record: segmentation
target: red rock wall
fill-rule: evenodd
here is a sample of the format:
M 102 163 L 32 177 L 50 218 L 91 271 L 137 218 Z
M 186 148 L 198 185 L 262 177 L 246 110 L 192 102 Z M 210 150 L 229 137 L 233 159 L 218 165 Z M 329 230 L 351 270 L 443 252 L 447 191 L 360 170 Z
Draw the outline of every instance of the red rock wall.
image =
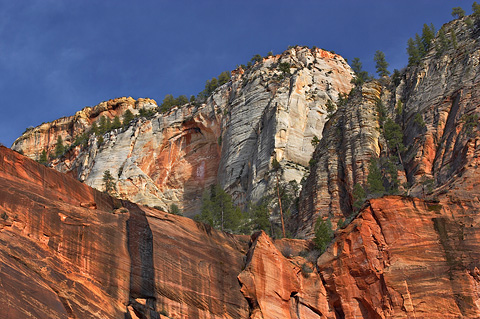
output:
M 2 292 L 0 302 L 8 306 L 8 318 L 124 318 L 127 311 L 134 317 L 156 318 L 160 312 L 179 318 L 247 318 L 249 306 L 241 293 L 236 277 L 241 270 L 247 247 L 247 238 L 222 233 L 186 218 L 172 215 L 109 197 L 63 174 L 38 164 L 2 146 L 0 154 L 0 241 L 3 247 L 0 256 Z

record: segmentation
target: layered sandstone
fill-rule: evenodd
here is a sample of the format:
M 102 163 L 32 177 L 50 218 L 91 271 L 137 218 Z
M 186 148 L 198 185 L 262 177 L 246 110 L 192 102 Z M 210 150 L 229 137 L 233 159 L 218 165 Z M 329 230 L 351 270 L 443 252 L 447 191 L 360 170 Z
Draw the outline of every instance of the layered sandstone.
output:
M 463 211 L 456 210 L 456 204 L 451 202 L 446 198 L 436 202 L 430 202 L 417 199 L 397 196 L 392 196 L 373 200 L 347 228 L 341 232 L 325 254 L 318 259 L 317 265 L 327 292 L 330 308 L 334 310 L 337 317 L 352 318 L 454 318 L 462 317 L 473 318 L 480 316 L 479 297 L 479 286 L 480 280 L 478 267 L 480 238 L 478 229 L 480 220 L 478 213 L 480 204 L 477 200 L 466 202 Z
M 43 123 L 36 127 L 27 128 L 24 134 L 13 143 L 12 149 L 20 151 L 26 156 L 32 159 L 38 160 L 43 150 L 49 153 L 54 153 L 55 147 L 57 142 L 58 136 L 62 137 L 63 142 L 68 146 L 74 143 L 76 137 L 80 135 L 89 129 L 93 123 L 98 121 L 102 115 L 112 120 L 116 115 L 121 119 L 127 109 L 138 115 L 138 111 L 143 108 L 147 109 L 151 109 L 157 106 L 155 101 L 147 98 L 145 99 L 141 98 L 136 100 L 130 97 L 123 97 L 102 102 L 93 107 L 86 107 L 75 113 L 75 115 L 61 118 L 49 123 Z
M 174 318 L 247 318 L 248 304 L 241 294 L 236 276 L 240 273 L 247 248 L 247 239 L 241 236 L 235 237 L 215 230 L 186 218 L 172 215 L 113 198 L 67 176 L 36 163 L 2 146 L 0 154 L 0 241 L 3 247 L 0 256 L 0 284 L 2 288 L 0 300 L 6 307 L 7 318 L 131 318 L 158 318 L 160 312 Z
M 246 70 L 240 69 L 233 72 L 231 81 L 220 87 L 201 105 L 189 104 L 174 108 L 165 114 L 157 114 L 150 119 L 139 117 L 128 128 L 113 130 L 102 137 L 105 142 L 99 143 L 99 137 L 91 136 L 87 147 L 76 147 L 63 157 L 50 163 L 58 170 L 69 173 L 92 187 L 103 190 L 103 173 L 108 169 L 115 178 L 119 197 L 150 206 L 158 206 L 166 210 L 173 203 L 177 204 L 187 216 L 197 213 L 203 189 L 217 182 L 233 195 L 238 204 L 245 204 L 248 200 L 256 201 L 272 190 L 275 180 L 271 170 L 271 163 L 274 158 L 279 161 L 283 169 L 282 180 L 299 182 L 303 176 L 314 148 L 311 143 L 313 136 L 321 137 L 327 114 L 326 101 L 336 101 L 339 94 L 348 92 L 351 88 L 352 70 L 341 56 L 322 50 L 295 46 L 280 55 L 267 57 Z M 90 124 L 101 115 L 112 117 L 118 103 L 112 103 L 103 111 L 94 112 L 96 116 L 78 114 L 72 118 L 66 118 L 42 125 L 26 133 L 15 142 L 12 148 L 20 151 L 32 158 L 37 158 L 44 147 L 51 151 L 55 146 L 57 134 L 61 134 L 67 145 Z M 130 108 L 136 113 L 141 103 L 127 98 L 120 109 Z M 280 69 L 280 63 L 290 64 L 289 72 Z
M 313 227 L 317 218 L 330 218 L 334 226 L 339 219 L 345 219 L 352 213 L 352 191 L 355 184 L 366 185 L 369 164 L 372 158 L 380 157 L 382 149 L 385 149 L 385 143 L 380 132 L 377 104 L 379 100 L 388 100 L 389 94 L 379 82 L 373 81 L 362 86 L 360 90 L 352 92 L 348 103 L 339 108 L 326 125 L 324 129 L 324 135 L 312 156 L 310 172 L 301 195 L 299 212 L 295 217 L 297 236 L 305 237 L 311 236 Z
M 423 57 L 418 65 L 412 65 L 405 70 L 399 85 L 395 85 L 387 79 L 366 83 L 361 87 L 362 94 L 356 92 L 351 95 L 345 105 L 336 112 L 325 126 L 324 135 L 312 157 L 312 167 L 300 199 L 300 210 L 295 219 L 298 236 L 311 236 L 316 218 L 330 219 L 334 222 L 352 215 L 353 185 L 359 184 L 366 188 L 369 159 L 381 157 L 384 161 L 393 155 L 398 157 L 397 167 L 401 186 L 398 192 L 419 197 L 431 197 L 454 188 L 453 183 L 465 188 L 471 188 L 470 184 L 459 182 L 459 178 L 465 173 L 475 177 L 479 140 L 478 136 L 480 112 L 478 94 L 480 81 L 479 64 L 480 54 L 477 28 L 467 26 L 465 18 L 450 22 L 442 27 L 447 35 L 456 34 L 457 44 L 451 43 L 443 50 L 439 50 L 438 39 L 433 40 L 430 51 Z M 389 117 L 401 126 L 405 151 L 392 155 L 385 142 L 383 130 L 380 126 L 376 102 L 381 99 Z
M 479 193 L 478 188 L 473 194 L 473 199 L 463 201 L 462 210 L 447 195 L 435 201 L 427 201 L 411 197 L 393 196 L 370 200 L 353 222 L 337 233 L 333 242 L 313 265 L 299 255 L 299 248 L 286 257 L 264 233 L 253 234 L 246 266 L 238 278 L 242 286 L 241 290 L 251 307 L 250 318 L 456 318 L 475 318 L 480 316 L 479 298 L 480 276 L 479 254 L 480 236 Z M 308 245 L 300 245 L 301 249 L 309 249 Z

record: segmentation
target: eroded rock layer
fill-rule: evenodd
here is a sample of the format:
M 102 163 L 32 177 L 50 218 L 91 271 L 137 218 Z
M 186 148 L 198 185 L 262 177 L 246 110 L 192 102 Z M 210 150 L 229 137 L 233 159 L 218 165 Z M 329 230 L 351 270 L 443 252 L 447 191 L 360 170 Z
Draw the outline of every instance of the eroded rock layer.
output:
M 77 146 L 59 159 L 55 159 L 51 163 L 57 170 L 71 174 L 88 185 L 100 190 L 104 189 L 102 178 L 105 171 L 109 170 L 115 178 L 118 194 L 122 198 L 151 206 L 159 206 L 166 210 L 173 203 L 177 204 L 188 217 L 198 212 L 202 190 L 210 185 L 218 183 L 233 195 L 238 204 L 244 204 L 250 200 L 256 201 L 273 189 L 274 177 L 271 173 L 273 158 L 277 159 L 283 168 L 282 179 L 288 181 L 294 180 L 298 182 L 302 179 L 314 148 L 311 143 L 313 136 L 321 137 L 327 114 L 327 102 L 336 103 L 339 93 L 347 93 L 351 88 L 352 70 L 341 56 L 323 50 L 297 47 L 275 56 L 269 56 L 246 70 L 240 68 L 232 72 L 232 80 L 218 88 L 202 105 L 189 104 L 174 108 L 165 114 L 157 114 L 151 118 L 139 117 L 127 128 L 113 130 L 102 137 L 91 136 L 86 147 Z M 84 110 L 71 117 L 44 124 L 27 132 L 16 141 L 12 148 L 38 160 L 43 150 L 53 152 L 59 134 L 68 146 L 95 121 L 103 114 L 110 118 L 129 109 L 136 115 L 141 107 L 150 108 L 155 104 L 129 98 L 122 98 L 104 103 L 91 109 Z
M 386 78 L 364 84 L 360 91 L 357 87 L 325 126 L 323 137 L 312 156 L 311 172 L 301 196 L 299 214 L 295 217 L 297 236 L 311 236 L 316 218 L 330 219 L 334 222 L 352 215 L 353 187 L 357 184 L 368 191 L 368 165 L 372 159 L 379 158 L 385 162 L 395 157 L 394 164 L 397 168 L 400 187 L 392 191 L 424 198 L 431 198 L 441 190 L 446 192 L 454 187 L 452 183 L 461 188 L 470 189 L 471 185 L 459 181 L 465 173 L 472 178 L 477 172 L 477 160 L 479 145 L 480 101 L 478 95 L 480 88 L 480 74 L 479 70 L 480 46 L 477 27 L 468 26 L 467 17 L 450 22 L 442 27 L 443 31 L 450 36 L 455 35 L 457 40 L 441 49 L 441 38 L 434 39 L 429 50 L 419 63 L 409 66 L 403 75 L 394 81 Z M 386 140 L 386 128 L 382 127 L 387 118 L 401 126 L 403 150 L 397 152 Z M 380 100 L 383 111 L 377 106 Z
M 0 154 L 0 241 L 2 248 L 0 255 L 0 301 L 7 307 L 3 314 L 10 318 L 126 318 L 127 312 L 134 318 L 158 318 L 160 312 L 178 318 L 246 318 L 248 314 L 248 304 L 241 294 L 236 276 L 240 273 L 247 248 L 247 240 L 241 236 L 236 237 L 214 230 L 187 218 L 172 215 L 109 197 L 69 177 L 30 160 L 2 146 Z

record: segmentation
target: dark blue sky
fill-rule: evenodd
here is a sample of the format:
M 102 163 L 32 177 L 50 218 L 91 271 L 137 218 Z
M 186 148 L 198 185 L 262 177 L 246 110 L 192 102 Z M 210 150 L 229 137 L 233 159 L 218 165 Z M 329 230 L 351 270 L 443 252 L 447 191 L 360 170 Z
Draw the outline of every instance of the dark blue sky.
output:
M 368 71 L 374 73 L 373 56 L 376 50 L 384 51 L 391 70 L 404 67 L 407 61 L 405 49 L 408 38 L 421 31 L 424 23 L 433 23 L 437 29 L 444 23 L 451 20 L 451 7 L 462 6 L 469 14 L 472 1 L 432 0 L 337 0 L 256 1 L 200 0 L 193 1 L 59 0 L 0 0 L 0 142 L 8 146 L 29 126 L 36 126 L 63 116 L 71 115 L 85 106 L 93 106 L 102 101 L 121 96 L 149 97 L 161 102 L 166 94 L 189 96 L 203 90 L 206 81 L 226 70 L 232 70 L 239 64 L 246 64 L 254 54 L 266 55 L 269 50 L 280 54 L 290 45 L 308 45 L 333 50 L 347 58 L 359 57 Z

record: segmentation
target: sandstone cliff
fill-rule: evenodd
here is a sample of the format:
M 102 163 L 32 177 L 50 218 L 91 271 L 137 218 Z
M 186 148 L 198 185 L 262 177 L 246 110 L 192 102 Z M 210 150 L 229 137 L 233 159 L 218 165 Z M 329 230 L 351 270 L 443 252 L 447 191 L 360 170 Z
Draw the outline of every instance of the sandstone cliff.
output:
M 235 237 L 222 233 L 186 218 L 172 215 L 109 197 L 63 174 L 47 168 L 1 146 L 0 154 L 0 241 L 3 248 L 0 253 L 0 302 L 5 306 L 1 315 L 10 318 L 155 318 L 161 313 L 177 318 L 247 318 L 248 304 L 241 294 L 236 277 L 241 270 L 248 243 L 243 236 Z
M 0 254 L 0 283 L 2 290 L 0 301 L 7 306 L 4 313 L 10 318 L 155 318 L 161 314 L 176 318 L 330 318 L 478 317 L 480 312 L 478 305 L 480 224 L 480 190 L 477 179 L 462 178 L 475 187 L 439 194 L 435 201 L 393 196 L 370 200 L 353 222 L 340 232 L 324 254 L 317 260 L 308 241 L 286 239 L 273 241 L 263 232 L 254 234 L 249 245 L 245 237 L 222 233 L 188 219 L 112 198 L 51 169 L 47 168 L 5 148 L 0 148 L 0 241 L 4 248 Z
M 419 64 L 408 67 L 404 72 L 398 86 L 387 78 L 367 83 L 359 90 L 353 90 L 348 99 L 325 126 L 323 137 L 313 154 L 310 174 L 301 196 L 299 214 L 295 217 L 297 236 L 311 236 L 314 223 L 318 217 L 335 221 L 346 218 L 353 213 L 353 185 L 358 184 L 367 189 L 368 163 L 375 158 L 386 159 L 394 155 L 398 157 L 396 164 L 401 186 L 397 192 L 420 197 L 434 197 L 455 188 L 452 183 L 459 188 L 472 188 L 468 183 L 460 182 L 466 175 L 475 177 L 479 139 L 478 135 L 480 112 L 478 99 L 479 83 L 479 54 L 478 28 L 467 26 L 466 18 L 450 22 L 442 27 L 447 35 L 455 33 L 457 43 L 451 43 L 443 50 L 439 51 L 436 38 L 430 50 L 421 60 Z M 400 125 L 406 149 L 399 153 L 392 154 L 385 140 L 384 130 L 380 124 L 380 117 L 377 104 L 381 100 L 385 108 L 386 116 Z
M 32 159 L 38 160 L 43 150 L 53 155 L 58 136 L 61 136 L 66 145 L 70 145 L 74 143 L 76 137 L 82 134 L 90 128 L 92 123 L 96 122 L 103 116 L 113 119 L 116 116 L 121 117 L 127 109 L 131 110 L 134 114 L 138 114 L 138 110 L 142 108 L 151 109 L 157 106 L 155 101 L 151 99 L 140 99 L 136 100 L 130 97 L 124 97 L 102 102 L 94 107 L 86 107 L 75 113 L 75 115 L 61 118 L 49 123 L 43 123 L 36 127 L 30 127 L 12 144 L 12 149 L 20 151 L 26 156 Z
M 246 70 L 239 69 L 233 72 L 231 81 L 217 89 L 202 105 L 188 105 L 174 108 L 166 114 L 158 114 L 149 119 L 140 117 L 126 129 L 117 129 L 103 136 L 104 143 L 98 143 L 98 137 L 91 137 L 86 148 L 77 146 L 60 159 L 55 160 L 51 163 L 57 170 L 71 174 L 88 185 L 103 191 L 103 172 L 108 169 L 116 179 L 119 197 L 139 203 L 166 209 L 173 203 L 181 207 L 187 217 L 197 213 L 203 189 L 217 182 L 232 194 L 239 205 L 251 200 L 256 201 L 272 189 L 271 162 L 273 158 L 277 159 L 284 169 L 282 179 L 301 181 L 314 148 L 310 142 L 314 136 L 321 137 L 327 113 L 326 108 L 327 101 L 336 101 L 339 94 L 348 92 L 351 88 L 352 71 L 342 57 L 324 50 L 295 47 L 280 55 L 267 57 Z M 45 147 L 49 152 L 54 148 L 58 133 L 69 144 L 102 114 L 112 117 L 128 108 L 135 110 L 152 101 L 121 98 L 80 112 L 74 116 L 44 124 L 27 132 L 16 141 L 12 148 L 36 159 Z M 289 70 L 280 69 L 280 63 L 290 65 Z

